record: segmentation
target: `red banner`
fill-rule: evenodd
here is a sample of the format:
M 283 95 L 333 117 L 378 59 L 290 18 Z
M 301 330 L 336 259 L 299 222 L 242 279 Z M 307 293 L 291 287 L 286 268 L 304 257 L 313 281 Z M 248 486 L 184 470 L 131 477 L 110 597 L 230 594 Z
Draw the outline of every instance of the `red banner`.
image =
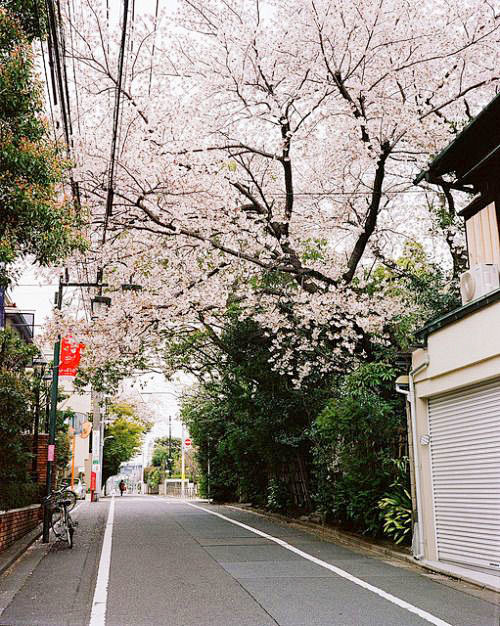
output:
M 84 344 L 78 342 L 71 336 L 67 336 L 62 339 L 61 348 L 61 355 L 59 371 L 59 376 L 76 376 L 78 366 L 80 362 L 81 351 L 84 347 Z

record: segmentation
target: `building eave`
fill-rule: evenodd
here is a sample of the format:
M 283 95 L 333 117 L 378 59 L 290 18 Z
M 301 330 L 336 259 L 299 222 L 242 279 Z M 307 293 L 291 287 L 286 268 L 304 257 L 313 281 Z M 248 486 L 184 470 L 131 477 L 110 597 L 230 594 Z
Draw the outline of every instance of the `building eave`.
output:
M 416 333 L 417 338 L 425 344 L 429 335 L 453 323 L 458 321 L 475 312 L 500 300 L 500 288 L 499 288 L 456 309 L 428 323 Z

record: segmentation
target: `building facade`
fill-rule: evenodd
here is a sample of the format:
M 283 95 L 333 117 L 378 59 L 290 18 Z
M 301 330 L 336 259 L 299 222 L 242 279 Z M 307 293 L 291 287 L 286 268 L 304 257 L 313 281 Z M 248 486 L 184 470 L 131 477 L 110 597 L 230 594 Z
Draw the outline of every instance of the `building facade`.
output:
M 433 568 L 470 579 L 500 591 L 500 239 L 500 95 L 431 163 L 427 172 L 419 177 L 436 184 L 446 184 L 449 189 L 470 190 L 476 197 L 462 212 L 466 228 L 469 268 L 461 277 L 462 306 L 425 326 L 420 332 L 423 346 L 413 353 L 408 392 L 412 415 L 413 467 L 415 477 L 418 519 L 414 532 L 414 555 Z

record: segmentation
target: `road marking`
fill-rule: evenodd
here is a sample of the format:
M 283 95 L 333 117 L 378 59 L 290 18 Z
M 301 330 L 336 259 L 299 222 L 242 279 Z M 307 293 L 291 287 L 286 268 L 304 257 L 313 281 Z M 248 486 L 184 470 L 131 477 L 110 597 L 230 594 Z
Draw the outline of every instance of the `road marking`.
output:
M 451 626 L 450 624 L 431 614 L 405 601 L 354 576 L 348 572 L 315 557 L 289 544 L 282 540 L 250 526 L 221 514 L 207 509 L 189 502 L 185 502 L 186 505 L 216 516 L 224 520 L 247 530 L 267 539 L 296 554 L 312 562 L 317 565 L 329 570 L 338 575 L 363 588 L 420 617 L 428 622 L 437 626 Z
M 95 590 L 93 599 L 91 616 L 89 626 L 104 626 L 106 619 L 107 598 L 111 558 L 112 538 L 115 500 L 113 495 L 111 500 L 104 536 Z

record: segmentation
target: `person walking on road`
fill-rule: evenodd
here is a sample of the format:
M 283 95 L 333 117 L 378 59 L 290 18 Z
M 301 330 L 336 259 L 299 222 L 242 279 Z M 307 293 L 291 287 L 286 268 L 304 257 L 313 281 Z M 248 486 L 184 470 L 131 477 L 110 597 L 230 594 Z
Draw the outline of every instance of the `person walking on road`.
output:
M 124 480 L 122 479 L 119 484 L 120 495 L 123 496 L 123 495 L 126 490 L 126 484 Z

